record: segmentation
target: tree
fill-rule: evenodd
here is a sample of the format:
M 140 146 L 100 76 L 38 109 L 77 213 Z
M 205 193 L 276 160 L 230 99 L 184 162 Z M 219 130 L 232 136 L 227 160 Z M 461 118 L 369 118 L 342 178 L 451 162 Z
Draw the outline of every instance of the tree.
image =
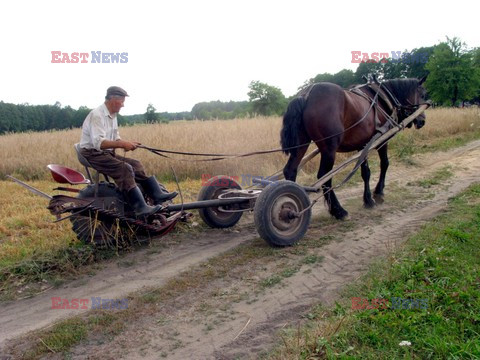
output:
M 480 67 L 480 48 L 476 48 L 472 51 L 473 55 L 473 66 L 476 67 Z
M 268 116 L 273 115 L 281 115 L 285 111 L 287 104 L 287 100 L 280 89 L 258 81 L 252 81 L 249 85 L 250 91 L 247 93 L 254 112 L 260 115 Z
M 91 110 L 88 107 L 84 106 L 80 106 L 79 108 L 74 114 L 72 126 L 75 127 L 81 127 L 86 117 L 87 117 Z
M 388 80 L 393 79 L 402 78 L 406 77 L 406 74 L 408 65 L 406 60 L 406 56 L 407 52 L 405 51 L 400 59 L 387 59 L 385 62 L 381 63 L 381 72 L 383 80 Z
M 437 45 L 425 67 L 430 72 L 425 85 L 431 98 L 436 102 L 441 104 L 455 106 L 458 101 L 463 101 L 472 99 L 478 94 L 478 90 L 480 86 L 480 68 L 474 65 L 474 51 L 467 51 L 466 44 L 461 42 L 461 40 L 455 37 L 451 39 L 447 37 L 447 41 Z
M 353 71 L 348 69 L 344 69 L 334 74 L 331 81 L 332 82 L 342 87 L 342 88 L 346 88 L 350 86 L 351 85 L 355 84 L 355 75 Z
M 217 100 L 218 101 L 202 102 L 198 103 L 194 105 L 191 111 L 190 116 L 196 119 L 206 120 L 213 119 L 231 119 L 241 117 L 246 117 L 250 107 L 250 104 L 246 101 L 234 101 L 224 102 Z
M 149 103 L 146 111 L 145 116 L 147 123 L 152 123 L 157 122 L 158 118 L 158 114 L 156 112 L 156 108 L 150 103 Z
M 428 75 L 428 70 L 425 69 L 425 66 L 433 52 L 436 46 L 431 46 L 429 47 L 422 47 L 413 49 L 410 53 L 404 53 L 404 56 L 402 56 L 407 66 L 406 77 L 411 78 L 417 78 L 419 79 L 427 75 Z
M 363 62 L 358 65 L 358 66 L 355 73 L 355 83 L 357 84 L 361 84 L 365 83 L 365 77 L 369 78 L 370 76 L 375 75 L 379 80 L 383 79 L 382 63 L 380 62 Z

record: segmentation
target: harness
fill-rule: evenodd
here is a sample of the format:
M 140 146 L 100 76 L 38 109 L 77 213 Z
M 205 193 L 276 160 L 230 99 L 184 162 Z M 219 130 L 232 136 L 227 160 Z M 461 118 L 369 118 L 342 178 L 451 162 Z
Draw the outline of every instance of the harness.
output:
M 358 85 L 348 91 L 362 97 L 373 105 L 375 120 L 375 126 L 377 133 L 383 134 L 391 128 L 400 126 L 398 114 L 399 110 L 402 106 L 396 97 L 382 84 L 373 83 L 369 83 L 365 85 Z M 363 91 L 361 89 L 367 86 L 376 94 L 373 98 Z M 384 102 L 390 112 L 388 114 L 382 107 L 378 106 L 378 97 Z M 386 119 L 385 125 L 381 125 L 378 115 L 378 111 L 382 112 Z
M 321 139 L 312 140 L 307 143 L 297 145 L 284 149 L 283 148 L 238 154 L 199 153 L 191 152 L 185 152 L 154 148 L 142 145 L 138 146 L 162 157 L 179 161 L 190 162 L 205 162 L 246 157 L 262 154 L 267 154 L 300 148 L 309 145 L 311 141 L 316 142 L 323 141 L 342 134 L 348 131 L 364 121 L 372 109 L 374 112 L 376 133 L 365 147 L 368 153 L 368 147 L 380 136 L 394 127 L 402 128 L 400 122 L 409 115 L 407 109 L 412 113 L 422 104 L 416 104 L 402 105 L 394 95 L 381 83 L 375 83 L 371 82 L 365 85 L 358 85 L 348 91 L 364 98 L 371 104 L 363 116 L 353 124 L 339 133 L 331 135 Z M 180 155 L 210 157 L 206 159 L 197 159 L 193 160 L 180 158 L 174 158 L 166 154 L 173 154 Z M 314 86 L 314 84 L 299 92 L 298 96 L 307 99 Z M 375 93 L 373 98 L 360 89 L 367 86 Z M 387 120 L 385 124 L 381 125 L 378 115 L 379 110 L 384 115 Z M 390 113 L 387 113 L 378 103 L 379 96 L 386 105 Z

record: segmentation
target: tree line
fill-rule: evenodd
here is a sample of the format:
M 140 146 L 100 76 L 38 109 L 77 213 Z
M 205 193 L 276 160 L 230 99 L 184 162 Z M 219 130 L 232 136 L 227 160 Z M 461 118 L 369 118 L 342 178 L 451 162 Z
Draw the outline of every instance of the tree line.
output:
M 37 105 L 21 104 L 19 105 L 7 103 L 0 101 L 0 134 L 9 132 L 40 131 L 54 129 L 62 129 L 78 127 L 82 125 L 83 121 L 91 110 L 85 107 L 80 107 L 77 111 L 69 106 L 63 107 L 58 102 L 53 105 Z
M 425 86 L 429 96 L 436 104 L 446 106 L 456 106 L 465 102 L 480 103 L 480 48 L 470 49 L 460 39 L 447 37 L 446 41 L 436 45 L 402 52 L 399 56 L 382 60 L 370 59 L 360 62 L 355 72 L 344 68 L 335 74 L 320 73 L 304 82 L 298 89 L 299 91 L 317 82 L 333 82 L 346 89 L 351 85 L 365 83 L 365 79 L 374 75 L 379 80 L 414 77 L 420 78 L 427 75 Z M 285 110 L 288 103 L 296 94 L 289 98 L 285 96 L 279 88 L 259 81 L 252 81 L 249 86 L 248 101 L 233 101 L 225 102 L 219 101 L 201 102 L 194 105 L 191 111 L 173 113 L 157 111 L 153 105 L 149 104 L 145 113 L 130 116 L 118 115 L 118 120 L 120 125 L 188 120 L 230 119 L 243 117 L 281 115 Z M 80 127 L 91 109 L 83 106 L 76 110 L 69 106 L 63 107 L 58 102 L 53 105 L 8 104 L 0 100 L 0 133 L 73 128 Z

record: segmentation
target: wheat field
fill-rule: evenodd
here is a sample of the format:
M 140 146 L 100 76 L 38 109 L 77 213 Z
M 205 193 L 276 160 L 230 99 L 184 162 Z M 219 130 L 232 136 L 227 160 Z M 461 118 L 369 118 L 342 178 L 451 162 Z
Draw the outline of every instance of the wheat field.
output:
M 119 128 L 122 139 L 138 141 L 149 147 L 188 152 L 221 153 L 245 153 L 254 151 L 279 148 L 279 134 L 282 120 L 278 117 L 269 117 L 265 118 L 241 119 L 223 121 L 179 121 L 166 124 L 156 124 L 140 125 Z M 50 177 L 46 165 L 52 163 L 60 164 L 83 171 L 77 159 L 73 144 L 80 141 L 81 129 L 72 130 L 4 135 L 0 137 L 0 175 L 3 179 L 8 173 L 25 180 L 46 179 Z M 154 174 L 161 178 L 172 178 L 172 166 L 179 179 L 200 178 L 202 174 L 217 174 L 238 175 L 242 174 L 267 175 L 274 172 L 285 164 L 287 157 L 281 153 L 209 162 L 200 162 L 190 161 L 201 157 L 188 157 L 177 155 L 170 155 L 173 159 L 165 159 L 141 148 L 131 152 L 127 152 L 125 156 L 140 159 L 145 166 L 147 173 Z M 123 156 L 123 150 L 117 150 Z
M 242 153 L 280 148 L 279 137 L 281 125 L 281 117 L 259 117 L 247 119 L 200 121 L 179 121 L 166 124 L 156 124 L 140 125 L 119 128 L 122 139 L 138 141 L 150 147 L 189 152 L 222 153 Z M 64 165 L 82 171 L 82 167 L 78 162 L 73 145 L 80 141 L 81 129 L 72 130 L 31 133 L 9 134 L 0 136 L 0 179 L 5 179 L 6 175 L 10 174 L 24 180 L 45 180 L 50 178 L 46 165 L 51 163 Z M 249 175 L 267 176 L 282 168 L 287 160 L 287 156 L 280 152 L 271 154 L 209 162 L 194 162 L 192 157 L 170 155 L 176 159 L 166 159 L 142 149 L 138 149 L 133 152 L 127 152 L 126 156 L 142 160 L 148 173 L 156 175 L 161 179 L 173 179 L 172 167 L 180 180 L 201 178 L 202 174 L 216 175 L 221 174 L 234 176 Z M 408 129 L 398 136 L 401 142 L 407 139 L 421 145 L 435 139 L 480 129 L 480 110 L 476 108 L 461 109 L 449 108 L 428 109 L 426 126 L 420 130 Z M 306 169 L 306 173 L 316 173 L 318 166 L 318 159 L 309 163 Z

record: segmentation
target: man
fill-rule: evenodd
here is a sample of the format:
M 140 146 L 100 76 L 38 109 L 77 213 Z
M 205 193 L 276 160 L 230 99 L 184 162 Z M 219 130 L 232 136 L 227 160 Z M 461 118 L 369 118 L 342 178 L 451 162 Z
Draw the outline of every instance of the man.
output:
M 91 111 L 84 121 L 82 128 L 82 134 L 80 144 L 82 154 L 96 170 L 113 178 L 119 189 L 125 192 L 129 203 L 135 211 L 136 216 L 144 216 L 152 214 L 159 210 L 162 202 L 172 199 L 176 196 L 176 192 L 169 193 L 162 190 L 154 176 L 148 177 L 145 173 L 143 165 L 138 161 L 115 154 L 115 149 L 123 149 L 127 151 L 133 151 L 139 146 L 140 142 L 122 140 L 119 135 L 117 119 L 116 115 L 124 105 L 125 97 L 129 96 L 125 90 L 116 86 L 108 87 L 104 104 Z M 154 202 L 155 206 L 150 206 L 146 204 L 142 193 L 138 187 L 136 182 L 142 185 L 145 192 Z

